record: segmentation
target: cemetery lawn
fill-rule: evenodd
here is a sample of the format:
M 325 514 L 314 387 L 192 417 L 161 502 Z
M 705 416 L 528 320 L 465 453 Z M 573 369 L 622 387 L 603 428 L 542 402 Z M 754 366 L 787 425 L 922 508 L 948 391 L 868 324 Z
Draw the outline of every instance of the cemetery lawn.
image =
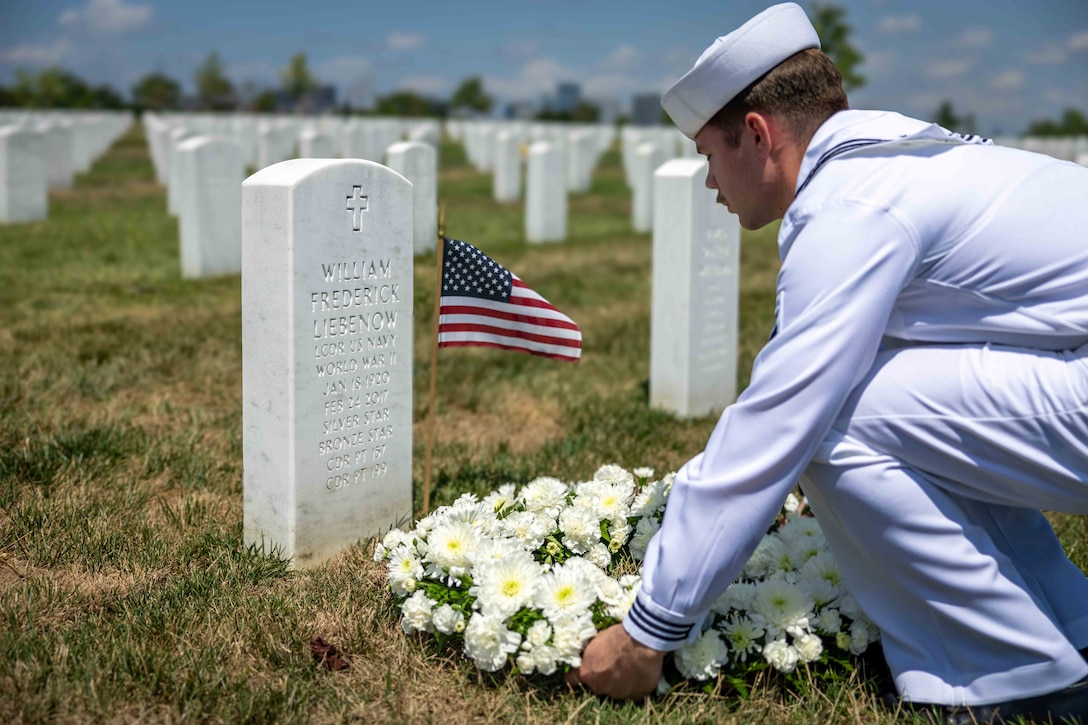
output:
M 646 703 L 610 703 L 555 682 L 480 674 L 466 659 L 402 632 L 384 583 L 384 567 L 370 562 L 371 542 L 363 542 L 316 570 L 291 572 L 284 562 L 248 552 L 242 545 L 241 316 L 239 277 L 183 282 L 179 272 L 177 227 L 153 178 L 143 134 L 134 128 L 69 191 L 52 194 L 47 222 L 0 227 L 0 702 L 0 722 L 460 722 L 591 723 L 894 722 L 897 718 L 876 708 L 876 681 L 858 671 L 794 686 L 766 673 L 751 681 L 745 697 L 724 683 L 684 689 Z M 477 244 L 582 325 L 585 357 L 578 365 L 486 349 L 446 349 L 440 354 L 433 506 L 547 473 L 570 481 L 588 478 L 605 462 L 672 471 L 701 449 L 716 419 L 680 420 L 648 409 L 651 239 L 629 230 L 630 198 L 615 150 L 599 166 L 591 193 L 571 198 L 568 243 L 526 247 L 522 206 L 493 203 L 490 177 L 471 170 L 459 146 L 446 143 L 441 150 L 440 198 L 447 203 L 447 234 Z M 741 291 L 740 388 L 772 325 L 777 257 L 773 227 L 744 236 Z M 421 508 L 434 275 L 434 255 L 416 260 L 414 471 L 416 515 Z M 1086 567 L 1084 518 L 1056 516 L 1053 520 L 1074 561 Z M 351 668 L 336 673 L 314 663 L 308 643 L 317 634 L 351 657 Z

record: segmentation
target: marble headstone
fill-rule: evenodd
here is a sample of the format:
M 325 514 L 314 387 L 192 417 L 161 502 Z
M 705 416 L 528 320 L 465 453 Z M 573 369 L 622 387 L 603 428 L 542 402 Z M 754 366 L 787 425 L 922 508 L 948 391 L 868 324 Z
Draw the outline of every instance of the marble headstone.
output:
M 740 231 L 738 218 L 716 202 L 716 193 L 704 186 L 708 163 L 700 159 L 678 159 L 665 163 L 656 173 L 654 200 L 650 384 L 650 406 L 669 411 L 683 418 L 720 412 L 736 398 L 739 247 Z
M 516 202 L 520 198 L 521 186 L 521 169 L 522 165 L 519 140 L 516 135 L 508 131 L 502 131 L 496 134 L 493 186 L 493 197 L 497 202 L 504 203 Z
M 241 220 L 242 198 L 241 182 L 244 176 L 244 165 L 241 147 L 232 141 L 204 136 L 184 140 L 175 152 L 175 162 L 178 166 L 179 196 L 179 234 L 181 271 L 184 278 L 198 278 L 241 273 Z
M 15 223 L 45 220 L 48 212 L 48 189 L 47 142 L 44 134 L 19 126 L 0 127 L 0 223 Z
M 296 569 L 319 564 L 356 540 L 385 531 L 412 516 L 413 203 L 411 184 L 396 172 L 370 161 L 295 159 L 259 171 L 243 183 L 243 263 L 242 267 L 244 542 L 291 559 Z
M 526 239 L 533 243 L 564 241 L 567 235 L 567 223 L 568 203 L 566 185 L 565 152 L 564 148 L 545 141 L 537 141 L 529 148 L 526 193 Z
M 429 144 L 420 142 L 397 142 L 387 149 L 387 166 L 403 176 L 413 185 L 414 231 L 414 253 L 418 255 L 427 253 L 435 250 L 437 241 L 437 153 L 435 147 Z

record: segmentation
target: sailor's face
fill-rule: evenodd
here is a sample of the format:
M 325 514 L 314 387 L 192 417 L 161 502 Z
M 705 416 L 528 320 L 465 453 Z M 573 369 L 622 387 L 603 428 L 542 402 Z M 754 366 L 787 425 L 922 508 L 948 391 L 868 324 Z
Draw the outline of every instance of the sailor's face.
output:
M 729 146 L 725 141 L 721 130 L 707 123 L 695 136 L 697 151 L 708 159 L 706 186 L 717 192 L 717 201 L 739 217 L 740 225 L 747 229 L 755 229 L 765 225 L 771 219 L 765 219 L 761 209 L 761 175 L 758 155 L 748 148 L 746 134 L 742 134 L 741 143 L 735 147 Z

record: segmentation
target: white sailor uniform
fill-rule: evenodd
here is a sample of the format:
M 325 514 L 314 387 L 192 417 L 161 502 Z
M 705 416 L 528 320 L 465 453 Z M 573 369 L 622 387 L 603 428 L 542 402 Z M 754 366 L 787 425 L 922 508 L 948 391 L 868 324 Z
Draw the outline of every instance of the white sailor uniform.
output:
M 694 636 L 710 605 L 741 569 L 799 477 L 854 596 L 881 631 L 884 651 L 901 695 L 916 702 L 980 705 L 1055 691 L 1088 675 L 1077 648 L 1088 647 L 1088 579 L 1069 561 L 1040 509 L 1088 514 L 1088 169 L 1048 157 L 990 145 L 893 113 L 843 110 L 820 127 L 805 152 L 795 197 L 782 222 L 775 334 L 756 359 L 749 388 L 722 415 L 705 449 L 678 471 L 662 528 L 648 547 L 641 590 L 624 626 L 637 641 L 668 651 Z

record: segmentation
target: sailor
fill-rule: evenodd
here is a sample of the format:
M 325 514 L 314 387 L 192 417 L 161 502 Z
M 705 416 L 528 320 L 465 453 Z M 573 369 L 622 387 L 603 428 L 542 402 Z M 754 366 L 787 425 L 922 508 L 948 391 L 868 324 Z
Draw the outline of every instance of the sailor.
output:
M 737 575 L 799 479 L 855 597 L 878 628 L 899 698 L 953 722 L 1000 717 L 1088 717 L 1088 665 L 1079 650 L 1088 648 L 1088 578 L 1069 561 L 1042 510 L 1088 514 L 1088 168 L 958 134 L 896 113 L 849 110 L 841 79 L 802 8 L 787 2 L 770 8 L 712 44 L 661 100 L 666 112 L 708 160 L 707 184 L 748 230 L 781 219 L 774 333 L 754 363 L 750 386 L 721 416 L 706 446 L 676 476 L 662 527 L 647 549 L 641 590 L 626 620 L 591 640 L 573 679 L 606 696 L 637 699 L 657 686 L 664 654 L 696 636 L 710 606 Z

